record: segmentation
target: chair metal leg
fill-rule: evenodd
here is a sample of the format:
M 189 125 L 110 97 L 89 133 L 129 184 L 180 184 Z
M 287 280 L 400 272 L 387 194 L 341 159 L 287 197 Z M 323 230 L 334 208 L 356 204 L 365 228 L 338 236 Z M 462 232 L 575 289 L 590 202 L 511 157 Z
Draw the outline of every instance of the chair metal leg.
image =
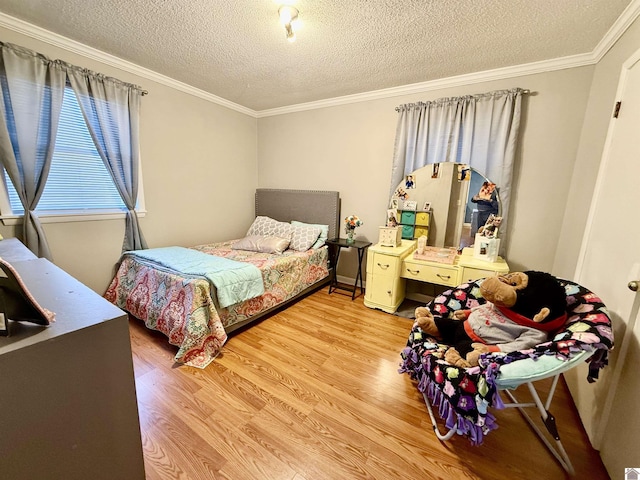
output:
M 551 387 L 547 398 L 544 405 L 539 395 L 532 382 L 526 382 L 534 401 L 527 403 L 522 403 L 518 401 L 511 391 L 505 389 L 505 392 L 511 400 L 511 403 L 504 403 L 505 408 L 517 408 L 529 425 L 548 449 L 558 461 L 565 471 L 571 475 L 575 475 L 575 470 L 561 441 L 556 425 L 555 418 L 548 410 L 553 398 L 560 375 L 558 374 L 553 379 Z M 453 428 L 444 433 L 440 432 L 432 407 L 431 403 L 426 393 L 422 393 L 435 434 L 438 439 L 442 441 L 447 441 L 455 435 L 457 429 Z M 524 408 L 535 408 L 539 411 L 545 426 L 549 434 L 555 440 L 556 446 L 552 444 L 541 429 L 537 426 Z
M 532 382 L 526 382 L 534 401 L 533 403 L 519 403 L 511 391 L 504 390 L 513 403 L 505 403 L 505 407 L 513 407 L 518 409 L 526 421 L 565 470 L 571 475 L 575 475 L 575 470 L 566 452 L 562 443 L 556 427 L 555 418 L 548 410 L 552 400 L 559 377 L 559 375 L 555 375 L 551 388 L 544 406 Z M 554 438 L 556 444 L 555 448 L 542 431 L 533 421 L 524 408 L 536 407 L 540 414 L 549 434 Z
M 432 424 L 434 432 L 438 439 L 442 441 L 446 441 L 453 437 L 457 430 L 454 428 L 451 429 L 445 434 L 440 433 L 435 417 L 433 413 L 431 403 L 429 399 L 425 393 L 422 393 Z

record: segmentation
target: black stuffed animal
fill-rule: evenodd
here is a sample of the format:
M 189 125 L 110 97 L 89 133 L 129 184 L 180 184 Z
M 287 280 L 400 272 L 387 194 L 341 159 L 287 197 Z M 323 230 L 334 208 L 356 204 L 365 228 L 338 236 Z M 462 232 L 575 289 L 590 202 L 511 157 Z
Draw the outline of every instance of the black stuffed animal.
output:
M 453 318 L 434 317 L 426 307 L 416 308 L 416 323 L 426 333 L 440 339 L 450 347 L 445 354 L 445 361 L 461 367 L 469 367 L 478 364 L 479 356 L 483 353 L 494 351 L 508 352 L 530 348 L 547 340 L 549 333 L 559 330 L 566 321 L 566 294 L 564 288 L 555 277 L 547 273 L 535 271 L 513 273 L 487 278 L 480 285 L 480 293 L 487 303 L 473 309 L 456 311 Z

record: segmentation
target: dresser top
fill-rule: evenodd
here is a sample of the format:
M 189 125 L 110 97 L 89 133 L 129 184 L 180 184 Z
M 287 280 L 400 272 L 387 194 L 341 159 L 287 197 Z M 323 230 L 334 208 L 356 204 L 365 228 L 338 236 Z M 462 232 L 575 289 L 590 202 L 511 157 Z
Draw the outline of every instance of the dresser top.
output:
M 383 246 L 379 244 L 370 247 L 370 252 L 386 254 L 392 256 L 402 256 L 407 254 L 416 248 L 416 241 L 403 239 L 400 245 L 396 247 L 388 246 Z
M 11 264 L 38 304 L 56 314 L 55 321 L 47 326 L 24 322 L 9 321 L 10 336 L 0 338 L 0 355 L 41 342 L 54 340 L 58 337 L 105 322 L 120 318 L 127 314 L 46 259 L 36 257 L 18 239 L 5 239 L 0 241 L 0 256 Z

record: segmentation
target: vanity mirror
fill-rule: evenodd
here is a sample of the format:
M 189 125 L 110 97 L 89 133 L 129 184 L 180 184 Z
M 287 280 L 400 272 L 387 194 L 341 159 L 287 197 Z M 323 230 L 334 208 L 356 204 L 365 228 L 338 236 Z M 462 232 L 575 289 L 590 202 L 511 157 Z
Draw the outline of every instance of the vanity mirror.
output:
M 482 174 L 466 165 L 448 162 L 449 163 L 430 164 L 414 171 L 407 175 L 394 191 L 390 206 L 396 204 L 400 213 L 399 218 L 403 219 L 402 210 L 412 210 L 404 207 L 405 203 L 410 202 L 410 208 L 417 204 L 417 215 L 428 215 L 428 246 L 463 248 L 474 243 L 474 236 L 479 227 L 483 226 L 490 213 L 502 215 L 502 208 L 499 196 L 499 188 Z M 403 232 L 403 238 L 418 238 L 423 231 L 417 226 L 412 227 L 407 225 Z M 412 218 L 411 214 L 406 217 Z

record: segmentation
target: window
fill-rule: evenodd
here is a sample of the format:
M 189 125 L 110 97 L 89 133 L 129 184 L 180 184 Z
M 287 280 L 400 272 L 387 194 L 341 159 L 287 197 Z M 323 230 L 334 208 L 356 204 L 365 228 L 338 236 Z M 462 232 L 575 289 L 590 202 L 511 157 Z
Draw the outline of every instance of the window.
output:
M 83 117 L 75 94 L 71 87 L 66 86 L 53 156 L 47 181 L 41 198 L 35 211 L 41 216 L 54 215 L 59 216 L 125 212 L 126 207 L 117 190 L 110 175 L 97 151 Z M 0 193 L 3 218 L 21 216 L 24 211 L 17 194 L 5 170 L 2 168 L 4 183 L 0 182 L 0 187 L 5 186 L 5 191 Z M 142 198 L 142 191 L 140 187 L 139 197 Z

